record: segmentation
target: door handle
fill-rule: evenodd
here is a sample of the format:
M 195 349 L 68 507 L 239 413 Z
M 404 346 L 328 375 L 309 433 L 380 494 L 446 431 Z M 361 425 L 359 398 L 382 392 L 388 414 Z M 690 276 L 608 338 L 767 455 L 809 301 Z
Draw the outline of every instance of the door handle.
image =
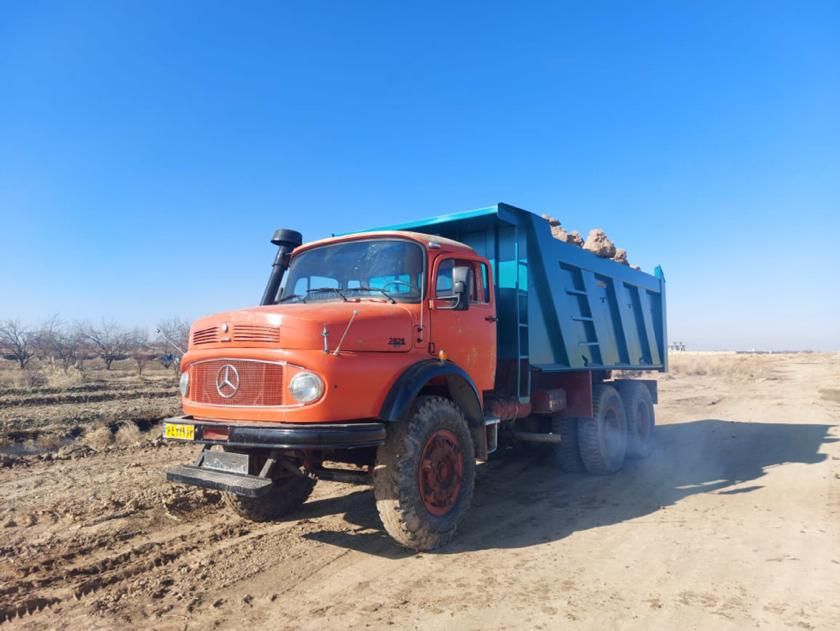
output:
M 489 322 L 495 322 L 497 321 L 497 317 L 495 316 L 485 316 L 485 318 L 484 319 Z

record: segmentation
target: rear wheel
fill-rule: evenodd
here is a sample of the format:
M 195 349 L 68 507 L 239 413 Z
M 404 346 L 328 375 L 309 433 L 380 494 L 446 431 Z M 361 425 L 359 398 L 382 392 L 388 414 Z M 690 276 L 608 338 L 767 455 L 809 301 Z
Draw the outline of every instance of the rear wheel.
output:
M 561 441 L 560 443 L 552 445 L 552 453 L 555 463 L 564 471 L 570 473 L 580 473 L 586 471 L 580 455 L 577 428 L 577 419 L 571 418 L 554 417 L 552 420 L 552 433 L 560 435 Z
M 474 448 L 467 424 L 461 411 L 454 402 L 440 396 L 423 396 L 416 399 L 408 419 L 390 428 L 386 441 L 377 451 L 377 464 L 374 471 L 374 491 L 378 512 L 388 534 L 400 544 L 413 550 L 428 550 L 441 546 L 451 540 L 468 509 L 472 498 L 475 476 Z
M 655 416 L 653 402 L 649 389 L 644 384 L 631 381 L 625 381 L 618 384 L 618 390 L 623 400 L 628 428 L 627 458 L 644 458 L 650 455 L 654 447 Z
M 284 517 L 306 502 L 317 481 L 303 475 L 296 475 L 275 465 L 275 475 L 272 486 L 268 493 L 256 498 L 242 496 L 227 492 L 223 493 L 224 503 L 242 517 L 252 521 L 261 522 Z M 251 474 L 258 474 L 267 456 L 251 454 Z
M 622 467 L 627 449 L 627 425 L 623 403 L 618 391 L 614 387 L 599 383 L 593 387 L 593 418 L 580 419 L 577 425 L 580 456 L 586 470 L 591 474 L 602 475 L 616 472 Z

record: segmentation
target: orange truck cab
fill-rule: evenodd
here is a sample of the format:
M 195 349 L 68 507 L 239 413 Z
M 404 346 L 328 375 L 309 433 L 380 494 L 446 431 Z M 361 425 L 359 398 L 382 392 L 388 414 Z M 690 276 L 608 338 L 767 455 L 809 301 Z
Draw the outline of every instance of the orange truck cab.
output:
M 261 305 L 198 319 L 191 328 L 189 347 L 181 362 L 182 416 L 164 421 L 165 438 L 203 445 L 195 462 L 166 472 L 171 481 L 222 490 L 227 504 L 248 519 L 265 520 L 283 516 L 305 501 L 318 480 L 371 483 L 384 527 L 396 541 L 412 549 L 431 549 L 451 540 L 468 507 L 473 491 L 476 461 L 485 460 L 496 450 L 500 437 L 522 444 L 550 443 L 562 468 L 608 474 L 619 469 L 626 455 L 646 455 L 652 447 L 656 389 L 653 381 L 609 380 L 613 368 L 665 370 L 664 281 L 597 257 L 551 238 L 547 222 L 529 212 L 502 204 L 487 209 L 443 216 L 395 228 L 351 234 L 303 244 L 300 233 L 278 229 L 271 242 L 279 247 Z M 628 312 L 614 312 L 620 301 L 630 304 Z

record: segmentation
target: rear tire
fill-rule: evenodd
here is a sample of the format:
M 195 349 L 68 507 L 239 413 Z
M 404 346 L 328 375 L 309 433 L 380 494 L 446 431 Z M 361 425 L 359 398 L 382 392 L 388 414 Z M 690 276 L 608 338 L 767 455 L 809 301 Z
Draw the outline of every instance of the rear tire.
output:
M 618 390 L 623 400 L 628 428 L 627 458 L 647 458 L 653 450 L 655 443 L 655 415 L 652 397 L 649 390 L 644 384 L 631 381 L 625 381 L 618 384 Z
M 578 420 L 574 418 L 553 417 L 552 422 L 552 433 L 561 435 L 561 442 L 552 446 L 553 459 L 562 471 L 569 473 L 581 473 L 586 471 L 580 455 L 577 426 Z
M 451 400 L 438 396 L 421 396 L 416 399 L 408 418 L 390 427 L 385 443 L 378 449 L 376 466 L 374 470 L 374 492 L 378 512 L 386 531 L 398 543 L 412 550 L 430 550 L 445 544 L 451 540 L 468 509 L 472 498 L 475 478 L 475 463 L 474 448 L 467 423 L 459 407 Z
M 580 419 L 577 425 L 580 456 L 588 473 L 599 475 L 605 475 L 617 472 L 623 465 L 627 447 L 627 425 L 623 403 L 618 391 L 614 387 L 599 383 L 593 387 L 593 418 Z

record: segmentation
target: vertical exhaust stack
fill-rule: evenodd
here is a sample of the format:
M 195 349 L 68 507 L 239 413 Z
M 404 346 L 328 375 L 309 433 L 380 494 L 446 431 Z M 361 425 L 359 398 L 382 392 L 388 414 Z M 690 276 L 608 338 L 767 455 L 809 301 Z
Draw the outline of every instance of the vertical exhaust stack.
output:
M 267 305 L 276 304 L 277 296 L 285 272 L 288 268 L 292 251 L 297 247 L 302 244 L 302 234 L 296 231 L 287 229 L 277 229 L 274 234 L 270 242 L 278 247 L 277 252 L 267 284 L 260 305 Z

